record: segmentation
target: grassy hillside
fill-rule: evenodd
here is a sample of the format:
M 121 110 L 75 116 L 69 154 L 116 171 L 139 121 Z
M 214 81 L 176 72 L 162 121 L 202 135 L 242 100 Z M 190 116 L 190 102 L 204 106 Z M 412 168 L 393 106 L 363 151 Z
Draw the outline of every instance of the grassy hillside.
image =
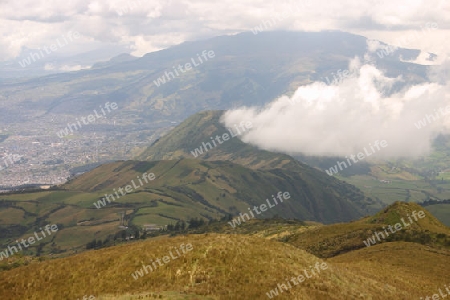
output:
M 283 283 L 295 276 L 302 275 L 317 263 L 327 265 L 317 276 L 313 276 L 296 285 L 292 281 L 290 289 L 278 295 L 276 299 L 307 299 L 311 300 L 330 299 L 412 299 L 434 294 L 448 282 L 448 265 L 450 261 L 450 245 L 444 246 L 434 242 L 412 241 L 389 241 L 368 247 L 353 249 L 326 259 L 307 252 L 303 248 L 310 250 L 334 236 L 338 237 L 344 233 L 398 221 L 397 217 L 421 208 L 412 204 L 396 203 L 377 215 L 347 224 L 327 225 L 298 223 L 294 221 L 272 220 L 255 220 L 240 227 L 232 234 L 221 234 L 213 233 L 180 235 L 172 238 L 163 236 L 140 242 L 87 252 L 70 257 L 37 262 L 7 271 L 0 272 L 0 294 L 3 299 L 74 299 L 93 294 L 97 299 L 144 299 L 148 298 L 171 299 L 268 299 L 267 293 Z M 440 234 L 450 239 L 450 229 L 440 224 L 425 210 L 425 217 L 418 222 L 413 230 L 405 230 L 402 240 L 408 236 L 413 239 L 415 230 L 421 230 L 432 236 Z M 193 249 L 174 258 L 146 273 L 142 269 L 142 277 L 136 274 L 143 266 L 180 248 L 182 244 L 191 244 Z M 302 244 L 296 243 L 294 238 L 283 243 L 281 238 L 286 234 L 302 239 Z M 334 238 L 334 247 L 342 249 L 347 240 Z M 215 230 L 220 230 L 221 226 L 216 226 Z
M 224 111 L 206 111 L 193 115 L 172 130 L 166 135 L 162 137 L 147 149 L 138 158 L 142 160 L 159 160 L 188 158 L 192 159 L 197 158 L 191 152 L 195 152 L 195 149 L 200 147 L 205 143 L 209 143 L 214 146 L 211 142 L 211 137 L 215 138 L 217 135 L 230 134 L 229 130 L 219 121 Z M 307 169 L 306 165 L 301 164 L 289 156 L 282 154 L 261 150 L 253 146 L 243 143 L 237 136 L 225 141 L 221 144 L 216 141 L 217 146 L 201 155 L 198 158 L 204 160 L 226 160 L 255 169 L 269 169 L 280 168 L 292 170 Z M 237 130 L 233 128 L 233 133 L 236 134 Z
M 267 299 L 266 293 L 275 288 L 278 283 L 285 283 L 287 278 L 300 275 L 304 269 L 310 270 L 310 266 L 323 261 L 304 251 L 286 244 L 254 237 L 239 235 L 219 235 L 213 234 L 176 237 L 136 243 L 128 246 L 121 246 L 85 253 L 68 258 L 48 261 L 0 273 L 0 294 L 3 299 L 75 299 L 84 295 L 95 295 L 97 299 L 121 299 L 112 296 L 117 295 L 154 293 L 162 296 L 162 299 L 175 299 L 167 293 L 179 294 L 199 295 L 198 299 Z M 425 251 L 406 267 L 402 268 L 396 267 L 393 262 L 401 258 L 405 248 L 402 243 L 393 243 L 390 249 L 390 260 L 384 260 L 385 269 L 376 277 L 369 272 L 359 270 L 357 262 L 352 259 L 347 263 L 332 260 L 326 262 L 328 267 L 317 276 L 307 279 L 303 283 L 296 286 L 292 283 L 293 287 L 276 298 L 281 299 L 354 299 L 358 296 L 362 299 L 410 299 L 434 291 L 433 287 L 445 284 L 445 278 L 437 278 L 447 271 L 443 268 L 429 268 L 430 271 L 417 268 L 424 262 L 433 262 L 445 256 Z M 193 247 L 192 251 L 135 280 L 130 274 L 142 268 L 142 264 L 167 255 L 172 248 L 177 248 L 189 242 Z M 441 271 L 419 286 L 402 284 L 412 277 L 415 271 L 425 275 L 432 275 L 432 271 Z M 384 288 L 389 278 L 394 280 L 389 282 L 391 289 Z M 414 246 L 415 252 L 420 252 L 423 248 Z M 394 274 L 387 272 L 395 269 L 399 271 Z M 373 256 L 377 257 L 378 250 Z
M 199 217 L 203 215 L 217 216 L 229 213 L 236 214 L 243 212 L 248 212 L 246 208 L 266 203 L 266 199 L 279 192 L 289 192 L 292 200 L 276 206 L 267 212 L 267 216 L 279 214 L 284 217 L 318 221 L 328 223 L 350 220 L 361 216 L 362 212 L 366 213 L 370 211 L 366 205 L 370 204 L 357 190 L 349 185 L 341 184 L 337 181 L 326 181 L 322 178 L 311 177 L 304 174 L 277 169 L 271 170 L 253 170 L 234 163 L 221 161 L 205 161 L 186 159 L 168 161 L 150 162 L 129 161 L 107 164 L 81 176 L 64 186 L 68 190 L 103 194 L 110 192 L 115 188 L 126 185 L 133 179 L 145 172 L 153 172 L 157 178 L 135 192 L 120 198 L 117 202 L 124 204 L 134 204 L 138 202 L 156 200 L 150 196 L 161 198 L 166 201 L 159 201 L 157 207 L 173 206 L 169 210 L 163 211 L 174 217 L 186 217 L 186 209 L 192 208 L 192 217 Z M 180 210 L 180 215 L 173 214 L 176 210 Z M 365 212 L 362 207 L 366 208 Z
M 162 137 L 147 149 L 140 155 L 139 159 L 151 160 L 193 158 L 209 161 L 234 161 L 232 162 L 256 170 L 269 170 L 273 173 L 279 173 L 281 177 L 287 177 L 283 173 L 289 174 L 288 176 L 300 176 L 310 188 L 314 188 L 318 190 L 332 190 L 336 189 L 353 190 L 348 196 L 353 201 L 357 202 L 358 208 L 369 214 L 374 212 L 381 207 L 381 203 L 362 197 L 360 192 L 344 182 L 338 181 L 322 172 L 308 166 L 287 155 L 265 151 L 251 145 L 242 142 L 239 137 L 235 137 L 223 142 L 222 144 L 216 143 L 216 147 L 207 151 L 197 157 L 191 153 L 207 142 L 211 142 L 211 137 L 221 136 L 229 131 L 220 122 L 223 111 L 205 111 L 192 116 L 172 130 L 166 135 Z
M 384 233 L 385 239 L 380 235 L 380 238 L 375 241 L 377 245 L 387 242 L 400 241 L 413 242 L 430 246 L 439 249 L 450 249 L 450 229 L 437 220 L 431 213 L 419 205 L 410 203 L 397 202 L 373 216 L 364 218 L 360 220 L 348 223 L 334 224 L 327 226 L 316 226 L 310 230 L 298 232 L 287 237 L 285 241 L 320 257 L 332 257 L 359 249 L 366 248 L 365 241 L 376 233 Z M 411 216 L 413 211 L 424 211 L 426 217 L 420 218 L 416 221 L 412 218 L 413 222 L 409 222 L 408 215 Z M 398 223 L 402 223 L 402 229 L 393 233 L 388 230 L 389 237 L 384 231 L 389 225 L 394 226 Z M 409 226 L 403 225 L 401 218 L 406 222 Z
M 385 290 L 394 294 L 399 291 L 409 291 L 409 299 L 418 299 L 438 293 L 439 288 L 444 291 L 444 285 L 448 285 L 449 272 L 447 266 L 450 262 L 449 256 L 450 250 L 438 250 L 425 246 L 414 243 L 402 242 L 393 242 L 391 243 L 385 243 L 340 255 L 332 258 L 328 260 L 331 264 L 351 270 L 356 274 L 370 278 L 374 281 L 379 283 Z M 401 299 L 392 295 L 384 299 Z M 365 299 L 371 299 L 367 295 Z
M 329 223 L 346 221 L 358 218 L 369 211 L 369 206 L 363 210 L 368 201 L 357 190 L 349 185 L 345 185 L 336 180 L 329 181 L 279 169 L 271 170 L 254 170 L 229 162 L 192 160 L 185 159 L 169 161 L 149 162 L 132 161 L 119 162 L 103 165 L 71 181 L 60 189 L 40 192 L 0 195 L 0 204 L 2 208 L 0 215 L 1 240 L 3 248 L 18 238 L 25 238 L 46 224 L 58 224 L 59 230 L 51 239 L 45 240 L 46 244 L 43 248 L 43 253 L 73 252 L 83 250 L 85 245 L 94 239 L 105 239 L 121 233 L 118 213 L 125 212 L 125 217 L 128 224 L 140 227 L 146 224 L 155 224 L 161 227 L 181 220 L 186 221 L 192 218 L 219 219 L 228 214 L 248 213 L 248 208 L 266 203 L 266 199 L 280 192 L 289 192 L 291 198 L 259 215 L 261 219 L 276 215 L 303 220 L 311 220 Z M 133 191 L 98 209 L 94 205 L 98 200 L 135 180 L 145 172 L 155 174 L 156 179 Z M 25 250 L 25 254 L 34 254 L 38 251 L 37 244 Z

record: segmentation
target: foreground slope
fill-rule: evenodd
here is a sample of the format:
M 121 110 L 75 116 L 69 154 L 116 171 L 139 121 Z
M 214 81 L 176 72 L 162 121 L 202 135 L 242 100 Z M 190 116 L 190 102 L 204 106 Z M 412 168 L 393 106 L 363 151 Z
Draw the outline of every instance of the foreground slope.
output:
M 448 268 L 450 261 L 450 251 L 443 249 L 438 250 L 433 248 L 415 243 L 405 242 L 393 242 L 391 243 L 385 243 L 334 257 L 327 261 L 336 266 L 344 267 L 362 276 L 370 278 L 377 282 L 382 282 L 385 290 L 390 291 L 413 291 L 409 299 L 423 297 L 439 294 L 439 288 L 445 293 L 445 285 L 449 286 L 450 272 Z
M 173 237 L 161 236 L 144 241 L 87 252 L 69 257 L 33 263 L 7 271 L 0 272 L 0 295 L 2 299 L 74 299 L 93 294 L 99 300 L 156 298 L 165 299 L 296 299 L 318 300 L 324 299 L 412 299 L 435 294 L 447 284 L 450 273 L 447 266 L 450 262 L 450 229 L 441 224 L 425 210 L 422 218 L 403 231 L 398 232 L 395 240 L 388 240 L 369 247 L 348 249 L 345 253 L 336 253 L 330 258 L 320 258 L 311 251 L 315 245 L 330 245 L 341 249 L 346 242 L 343 238 L 329 239 L 355 230 L 395 223 L 406 215 L 422 210 L 418 205 L 407 203 L 395 203 L 377 214 L 348 224 L 324 225 L 276 219 L 270 220 L 254 220 L 245 224 L 228 234 L 209 233 L 180 235 Z M 222 231 L 223 227 L 217 222 L 204 229 Z M 429 236 L 429 240 L 415 239 L 418 231 Z M 318 263 L 320 268 L 315 275 L 309 270 Z M 292 281 L 292 277 L 304 276 L 302 283 Z M 298 244 L 290 237 L 301 237 L 304 244 Z M 182 244 L 191 251 L 181 252 Z M 143 267 L 152 263 L 146 273 Z M 157 259 L 163 260 L 163 264 L 156 264 Z M 164 256 L 172 257 L 168 261 Z M 443 239 L 449 243 L 442 244 Z M 309 272 L 307 277 L 303 270 Z
M 237 235 L 213 235 L 204 235 L 170 238 L 141 242 L 131 245 L 90 252 L 68 258 L 49 261 L 0 273 L 0 293 L 4 299 L 74 299 L 86 294 L 94 295 L 101 300 L 103 295 L 151 292 L 159 293 L 170 291 L 182 293 L 213 296 L 217 299 L 268 299 L 265 293 L 275 288 L 278 283 L 285 283 L 287 278 L 300 275 L 302 270 L 322 261 L 312 255 L 288 245 L 263 239 Z M 330 264 L 326 270 L 321 271 L 320 276 L 315 276 L 281 294 L 277 299 L 293 299 L 301 297 L 305 299 L 351 299 L 361 295 L 371 295 L 373 299 L 406 299 L 413 294 L 418 295 L 418 290 L 403 290 L 387 291 L 380 282 L 347 270 L 343 267 Z M 182 244 L 190 243 L 193 247 L 192 251 L 137 279 L 133 278 L 131 274 L 157 258 L 167 255 L 173 246 L 177 248 Z
M 140 295 L 151 293 L 161 295 L 162 299 L 182 299 L 180 295 L 199 295 L 193 299 L 268 299 L 267 293 L 281 285 L 294 276 L 302 275 L 317 263 L 322 264 L 322 260 L 290 245 L 261 238 L 242 235 L 225 235 L 209 234 L 181 236 L 173 238 L 163 238 L 95 251 L 86 252 L 72 257 L 43 262 L 0 273 L 0 294 L 3 299 L 75 299 L 84 295 L 94 295 L 98 299 L 131 299 L 119 297 L 128 294 Z M 281 299 L 306 299 L 310 300 L 331 299 L 410 299 L 435 292 L 435 288 L 446 284 L 447 269 L 436 264 L 440 263 L 444 265 L 450 263 L 448 254 L 428 251 L 424 248 L 413 244 L 405 248 L 402 243 L 394 242 L 391 247 L 367 252 L 357 260 L 345 258 L 326 261 L 326 267 L 316 276 L 311 276 L 298 285 L 291 284 L 291 288 L 274 298 Z M 188 243 L 192 245 L 193 250 L 176 258 L 148 273 L 142 272 L 143 276 L 131 276 L 144 265 L 168 255 L 169 251 Z M 425 279 L 420 285 L 407 284 L 407 280 L 418 274 Z M 406 261 L 407 265 L 401 268 L 395 264 L 400 260 Z M 366 263 L 380 257 L 380 253 L 386 257 L 384 260 Z M 414 257 L 408 256 L 408 252 L 414 253 Z M 423 268 L 428 262 L 433 265 Z

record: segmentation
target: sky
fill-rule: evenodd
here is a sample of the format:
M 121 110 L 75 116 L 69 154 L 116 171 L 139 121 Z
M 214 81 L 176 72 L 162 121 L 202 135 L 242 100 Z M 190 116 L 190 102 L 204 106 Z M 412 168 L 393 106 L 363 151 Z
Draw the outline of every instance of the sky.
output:
M 145 0 L 118 0 L 104 1 L 82 0 L 48 0 L 44 1 L 28 0 L 0 0 L 0 61 L 16 60 L 29 49 L 39 49 L 52 44 L 73 32 L 79 33 L 79 38 L 71 40 L 65 47 L 57 50 L 62 55 L 78 54 L 101 48 L 106 58 L 119 49 L 136 56 L 163 49 L 187 41 L 248 31 L 270 20 L 278 20 L 268 30 L 318 31 L 325 30 L 340 30 L 362 35 L 389 43 L 394 43 L 400 38 L 414 31 L 418 31 L 429 22 L 437 23 L 438 29 L 423 36 L 420 40 L 412 40 L 405 44 L 404 48 L 414 48 L 438 54 L 443 57 L 450 53 L 450 44 L 443 41 L 448 41 L 450 29 L 450 0 L 368 0 L 364 1 L 352 0 L 331 1 L 327 0 L 283 1 L 257 0 L 242 1 L 228 0 L 215 1 L 197 0 L 169 0 L 165 1 Z

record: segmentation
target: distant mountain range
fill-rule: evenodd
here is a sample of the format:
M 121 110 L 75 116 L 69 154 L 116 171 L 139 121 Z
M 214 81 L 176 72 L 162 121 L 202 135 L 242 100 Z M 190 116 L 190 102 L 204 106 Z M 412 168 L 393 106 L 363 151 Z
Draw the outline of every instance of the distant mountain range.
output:
M 122 57 L 121 53 L 124 51 L 124 47 L 119 47 L 113 46 L 103 47 L 80 54 L 71 54 L 66 52 L 64 47 L 66 44 L 61 37 L 60 46 L 56 43 L 58 49 L 52 52 L 49 45 L 47 45 L 47 52 L 43 49 L 35 49 L 23 48 L 19 57 L 11 60 L 0 62 L 0 81 L 12 82 L 18 79 L 25 78 L 40 77 L 57 73 L 63 73 L 77 71 L 81 69 L 88 69 L 99 62 L 111 60 L 116 61 L 116 57 Z
M 200 111 L 207 110 L 220 110 L 243 106 L 262 105 L 285 93 L 292 93 L 301 85 L 316 81 L 327 82 L 326 77 L 332 78 L 332 73 L 348 68 L 348 61 L 358 55 L 361 59 L 367 51 L 367 38 L 343 32 L 265 32 L 257 35 L 245 33 L 180 44 L 171 48 L 147 54 L 140 58 L 134 58 L 124 54 L 105 62 L 94 64 L 92 69 L 51 75 L 34 79 L 10 80 L 0 82 L 0 93 L 9 113 L 19 117 L 25 113 L 30 116 L 60 115 L 77 117 L 81 114 L 87 114 L 107 101 L 116 101 L 119 106 L 119 116 L 137 124 L 151 120 L 152 124 L 161 127 L 169 127 L 172 121 L 179 122 Z M 421 52 L 417 50 L 398 49 L 391 55 L 381 58 L 374 54 L 374 58 L 388 76 L 396 76 L 400 74 L 411 83 L 420 82 L 426 79 L 427 67 L 401 61 L 416 58 Z M 183 72 L 178 69 L 179 65 L 186 67 L 189 62 L 192 68 Z M 213 50 L 214 56 L 205 60 L 202 55 Z M 163 84 L 155 85 L 162 76 L 167 81 Z

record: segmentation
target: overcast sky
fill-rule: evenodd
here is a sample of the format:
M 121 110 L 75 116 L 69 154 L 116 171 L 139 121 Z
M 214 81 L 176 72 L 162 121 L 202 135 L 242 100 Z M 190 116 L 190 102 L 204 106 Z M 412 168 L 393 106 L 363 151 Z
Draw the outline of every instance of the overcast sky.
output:
M 304 31 L 337 30 L 347 31 L 391 43 L 412 31 L 418 31 L 429 22 L 437 23 L 438 29 L 423 35 L 421 39 L 414 39 L 403 46 L 407 48 L 415 48 L 436 53 L 442 57 L 450 53 L 450 0 L 341 0 L 337 1 L 325 0 L 288 1 L 252 0 L 245 1 L 227 0 L 216 1 L 196 0 L 170 0 L 166 1 L 146 0 L 117 0 L 105 1 L 83 0 L 0 0 L 0 60 L 11 60 L 19 57 L 24 47 L 35 49 L 54 44 L 56 40 L 71 31 L 79 32 L 81 37 L 58 50 L 61 54 L 83 53 L 100 47 L 108 49 L 123 47 L 124 51 L 138 56 L 190 40 L 248 31 L 266 21 L 277 18 L 276 25 L 269 30 L 278 30 L 282 29 Z

